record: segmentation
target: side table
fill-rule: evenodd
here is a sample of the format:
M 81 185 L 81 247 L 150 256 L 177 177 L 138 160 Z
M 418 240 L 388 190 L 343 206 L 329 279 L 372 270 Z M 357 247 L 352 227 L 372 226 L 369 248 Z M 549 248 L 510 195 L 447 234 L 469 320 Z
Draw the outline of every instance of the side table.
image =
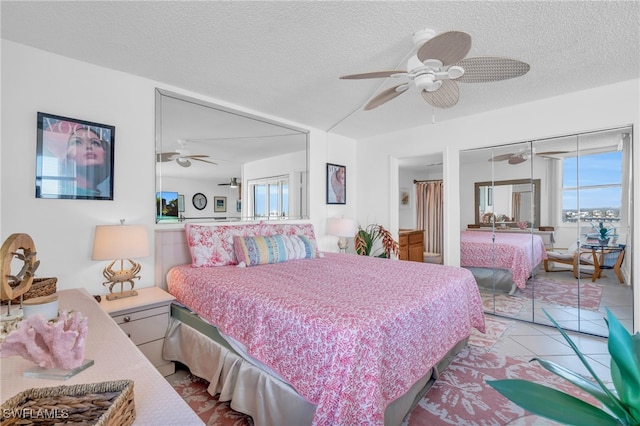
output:
M 603 269 L 613 269 L 620 283 L 624 284 L 624 279 L 620 271 L 620 267 L 624 258 L 625 248 L 626 246 L 621 244 L 612 246 L 608 245 L 590 244 L 581 244 L 580 247 L 583 255 L 584 250 L 591 252 L 592 260 L 588 263 L 593 263 L 594 269 L 592 277 L 592 282 L 595 282 L 601 275 Z
M 175 363 L 162 359 L 162 352 L 165 334 L 168 326 L 170 314 L 170 305 L 176 298 L 157 287 L 137 289 L 138 296 L 108 301 L 103 297 L 99 305 L 107 312 L 147 358 L 164 376 L 175 373 Z

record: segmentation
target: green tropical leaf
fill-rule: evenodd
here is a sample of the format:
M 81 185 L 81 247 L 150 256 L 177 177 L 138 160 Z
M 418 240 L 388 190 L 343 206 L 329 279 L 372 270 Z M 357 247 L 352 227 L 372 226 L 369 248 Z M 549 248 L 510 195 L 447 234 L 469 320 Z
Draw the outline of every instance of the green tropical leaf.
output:
M 631 335 L 610 311 L 607 308 L 607 322 L 609 330 L 608 349 L 611 356 L 611 371 L 614 384 L 618 394 L 624 405 L 628 407 L 629 412 L 636 424 L 640 424 L 640 334 Z
M 579 349 L 572 340 L 560 326 L 550 315 L 543 307 L 542 310 L 548 318 L 553 324 L 573 350 L 587 369 L 590 374 L 596 381 L 602 390 L 609 394 L 612 398 L 616 399 L 609 389 L 608 389 L 597 375 L 593 369 Z
M 628 415 L 619 401 L 609 392 L 604 391 L 590 380 L 568 369 L 550 361 L 540 358 L 534 358 L 530 361 L 536 361 L 544 368 L 558 376 L 563 378 L 594 397 L 609 409 L 614 416 L 619 419 L 624 421 L 628 421 Z
M 577 398 L 554 389 L 535 383 L 518 379 L 505 379 L 507 380 L 486 381 L 490 386 L 513 402 L 531 413 L 562 423 L 579 426 L 604 426 L 611 425 L 619 426 L 620 424 L 615 418 L 600 409 Z

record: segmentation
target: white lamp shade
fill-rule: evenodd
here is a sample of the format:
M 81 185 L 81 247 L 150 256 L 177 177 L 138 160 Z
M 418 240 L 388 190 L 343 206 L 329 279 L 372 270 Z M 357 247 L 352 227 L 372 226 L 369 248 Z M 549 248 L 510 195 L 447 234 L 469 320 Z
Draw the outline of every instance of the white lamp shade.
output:
M 149 240 L 147 227 L 143 225 L 99 225 L 95 227 L 94 241 L 92 255 L 92 260 L 111 260 L 137 258 L 149 256 Z
M 328 233 L 331 235 L 341 237 L 354 237 L 356 229 L 354 220 L 349 218 L 330 218 L 328 225 Z

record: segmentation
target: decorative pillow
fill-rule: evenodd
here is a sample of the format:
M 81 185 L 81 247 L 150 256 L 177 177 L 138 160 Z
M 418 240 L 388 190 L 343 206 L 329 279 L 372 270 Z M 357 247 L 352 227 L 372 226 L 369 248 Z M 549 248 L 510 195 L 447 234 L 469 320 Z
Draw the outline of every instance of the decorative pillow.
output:
M 311 258 L 316 257 L 316 253 L 315 248 L 307 237 L 302 235 L 275 235 L 271 236 L 262 236 L 246 237 L 234 236 L 233 239 L 236 256 L 240 265 L 251 266 L 283 262 L 289 260 Z
M 264 236 L 281 235 L 299 235 L 306 236 L 314 247 L 316 256 L 320 255 L 319 249 L 317 243 L 313 226 L 311 223 L 269 223 L 261 220 L 260 225 L 260 235 Z
M 203 226 L 190 224 L 185 224 L 185 231 L 192 259 L 192 267 L 207 267 L 233 265 L 238 263 L 234 250 L 233 241 L 233 236 L 247 236 L 258 235 L 260 232 L 260 224 Z

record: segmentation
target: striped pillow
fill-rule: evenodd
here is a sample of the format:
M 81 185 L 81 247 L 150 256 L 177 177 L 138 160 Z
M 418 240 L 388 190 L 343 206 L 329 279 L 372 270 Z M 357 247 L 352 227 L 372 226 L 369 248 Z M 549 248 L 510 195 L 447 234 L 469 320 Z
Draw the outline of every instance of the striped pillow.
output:
M 300 235 L 274 235 L 272 236 L 252 236 L 248 237 L 236 236 L 233 237 L 234 245 L 234 250 L 240 266 L 252 266 L 282 262 L 290 260 L 310 258 L 316 257 L 316 253 L 315 248 L 308 237 Z

